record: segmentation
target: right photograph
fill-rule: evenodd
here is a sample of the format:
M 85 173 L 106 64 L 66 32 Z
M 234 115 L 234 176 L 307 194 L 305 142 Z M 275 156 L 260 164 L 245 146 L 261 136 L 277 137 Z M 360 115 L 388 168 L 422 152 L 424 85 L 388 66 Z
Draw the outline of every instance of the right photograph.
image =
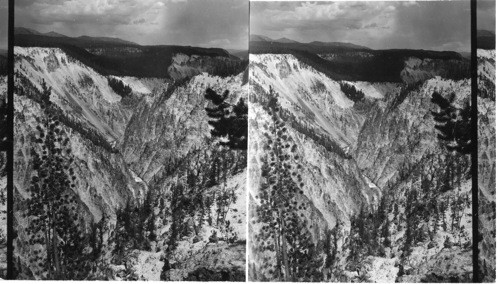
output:
M 471 153 L 476 150 L 470 136 L 473 129 L 471 114 L 471 11 L 469 1 L 407 2 L 292 2 L 261 1 L 250 3 L 249 108 L 248 177 L 249 201 L 248 280 L 254 281 L 401 282 L 472 282 L 473 273 L 472 250 L 472 190 Z M 494 122 L 495 90 L 494 12 L 488 13 L 490 4 L 477 7 L 485 28 L 478 33 L 478 41 L 486 43 L 479 51 L 479 145 L 480 205 L 480 229 L 484 237 L 480 244 L 481 276 L 484 281 L 495 281 L 495 178 Z

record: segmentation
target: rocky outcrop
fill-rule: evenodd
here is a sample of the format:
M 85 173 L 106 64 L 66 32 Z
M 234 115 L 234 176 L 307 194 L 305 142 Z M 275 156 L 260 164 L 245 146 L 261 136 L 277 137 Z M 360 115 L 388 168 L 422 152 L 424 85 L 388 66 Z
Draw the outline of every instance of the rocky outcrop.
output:
M 70 115 L 76 119 L 100 132 L 108 141 L 121 141 L 128 121 L 133 111 L 121 103 L 122 98 L 111 89 L 106 78 L 87 66 L 69 56 L 61 50 L 56 48 L 27 48 L 15 47 L 15 68 L 20 74 L 29 79 L 32 84 L 40 89 L 44 81 L 52 90 L 51 100 Z

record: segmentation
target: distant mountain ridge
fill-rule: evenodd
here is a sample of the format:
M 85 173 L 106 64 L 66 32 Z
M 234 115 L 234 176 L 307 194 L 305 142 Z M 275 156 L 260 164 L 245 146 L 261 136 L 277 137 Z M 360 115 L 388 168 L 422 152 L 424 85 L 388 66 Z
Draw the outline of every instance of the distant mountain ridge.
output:
M 58 37 L 68 37 L 62 34 L 58 33 L 57 33 L 53 31 L 45 33 L 42 33 L 32 29 L 21 27 L 15 27 L 14 30 L 14 34 L 17 35 L 37 35 L 41 36 Z
M 228 53 L 239 58 L 243 60 L 248 60 L 248 56 L 249 52 L 248 49 L 244 50 L 236 49 L 227 49 Z
M 139 44 L 132 42 L 117 38 L 111 37 L 94 37 L 88 36 L 70 37 L 53 31 L 45 33 L 42 33 L 32 29 L 21 27 L 14 27 L 15 41 L 15 45 L 21 45 L 24 43 L 29 43 L 38 41 L 41 44 L 52 42 L 52 43 L 65 44 L 73 45 L 81 47 L 95 47 L 104 45 L 109 44 L 123 46 L 136 46 Z
M 350 43 L 340 42 L 329 42 L 313 41 L 308 43 L 304 43 L 284 37 L 275 40 L 266 36 L 253 34 L 250 37 L 250 42 L 259 42 L 278 43 L 287 44 L 302 45 L 302 49 L 308 46 L 331 47 L 345 48 L 360 49 L 365 49 L 369 50 L 370 48 L 363 46 Z
M 54 37 L 67 37 L 65 35 L 51 31 L 46 33 L 42 33 L 35 30 L 21 27 L 15 27 L 14 30 L 14 34 L 17 35 L 36 35 Z
M 250 40 L 251 41 L 273 41 L 272 39 L 266 36 L 252 34 L 251 33 L 249 41 Z

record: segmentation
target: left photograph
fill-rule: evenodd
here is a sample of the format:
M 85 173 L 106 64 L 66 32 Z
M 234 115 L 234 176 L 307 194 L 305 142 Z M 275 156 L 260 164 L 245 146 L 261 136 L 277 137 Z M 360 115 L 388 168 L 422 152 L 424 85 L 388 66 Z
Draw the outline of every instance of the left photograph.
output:
M 157 280 L 180 281 L 246 281 L 246 204 L 248 56 L 248 4 L 247 0 L 179 1 L 111 1 L 104 3 L 96 0 L 60 1 L 37 0 L 32 2 L 16 1 L 14 46 L 14 149 L 14 266 L 16 279 L 48 280 Z M 0 38 L 0 94 L 3 99 L 6 88 L 2 49 L 7 45 Z M 0 214 L 0 273 L 3 273 L 4 237 L 3 229 L 4 219 Z M 7 12 L 7 0 L 0 0 L 0 13 Z M 5 208 L 0 198 L 0 210 L 3 215 Z M 0 192 L 4 183 L 0 176 Z M 3 168 L 0 156 L 0 175 Z

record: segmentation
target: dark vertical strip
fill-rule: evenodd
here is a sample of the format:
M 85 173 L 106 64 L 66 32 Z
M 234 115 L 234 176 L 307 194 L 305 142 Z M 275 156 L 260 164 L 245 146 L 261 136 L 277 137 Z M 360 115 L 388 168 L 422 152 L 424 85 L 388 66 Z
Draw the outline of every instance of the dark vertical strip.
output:
M 478 138 L 477 115 L 477 88 L 478 90 L 477 81 L 477 34 L 477 0 L 471 0 L 471 88 L 472 128 L 472 137 L 473 149 L 471 157 L 472 191 L 472 213 L 473 245 L 473 253 L 472 257 L 473 267 L 473 282 L 480 282 L 479 259 L 479 248 L 478 211 Z
M 8 128 L 7 167 L 7 275 L 6 279 L 14 279 L 13 244 L 14 232 L 13 223 L 13 201 L 14 203 L 13 194 L 13 165 L 14 121 L 14 40 L 14 0 L 9 0 L 8 7 Z

